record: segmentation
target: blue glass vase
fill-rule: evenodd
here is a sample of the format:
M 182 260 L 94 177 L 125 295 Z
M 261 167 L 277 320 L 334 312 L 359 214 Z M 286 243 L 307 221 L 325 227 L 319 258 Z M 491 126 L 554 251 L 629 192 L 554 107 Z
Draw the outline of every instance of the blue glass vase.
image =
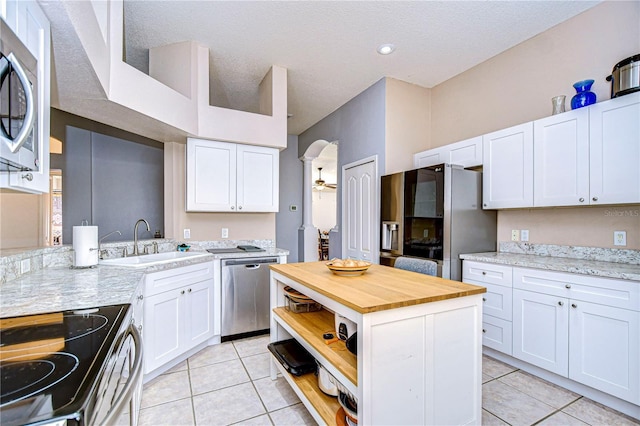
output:
M 576 90 L 577 94 L 572 97 L 571 102 L 571 106 L 573 110 L 583 107 L 596 103 L 596 94 L 590 91 L 591 87 L 595 81 L 590 79 L 589 80 L 585 80 L 574 83 L 573 86 Z

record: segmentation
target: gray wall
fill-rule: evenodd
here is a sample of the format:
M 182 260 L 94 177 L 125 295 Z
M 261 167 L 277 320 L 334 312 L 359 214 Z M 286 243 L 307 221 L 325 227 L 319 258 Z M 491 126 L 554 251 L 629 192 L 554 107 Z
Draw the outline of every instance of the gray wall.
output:
M 379 173 L 384 175 L 385 155 L 385 105 L 386 79 L 381 79 L 331 114 L 298 136 L 298 150 L 301 156 L 311 144 L 317 140 L 338 141 L 337 212 L 337 221 L 339 229 L 337 241 L 341 241 L 342 208 L 341 203 L 341 194 L 342 166 L 374 155 L 378 156 Z M 336 244 L 332 233 L 329 257 L 341 257 L 341 243 Z M 292 232 L 294 227 L 290 224 Z
M 303 186 L 302 180 L 303 172 L 303 163 L 299 160 L 298 149 L 298 137 L 293 135 L 289 135 L 287 141 L 287 148 L 280 152 L 279 203 L 279 211 L 276 215 L 276 246 L 290 251 L 287 262 L 292 263 L 299 261 L 298 242 L 298 229 L 302 224 L 302 208 Z M 298 210 L 293 212 L 288 209 L 292 205 L 296 205 Z
M 81 224 L 81 220 L 88 220 L 90 224 L 99 226 L 99 237 L 115 230 L 120 230 L 122 235 L 112 235 L 107 241 L 132 241 L 135 222 L 142 217 L 150 223 L 151 232 L 147 232 L 144 225 L 139 228 L 139 239 L 151 239 L 155 230 L 159 230 L 164 236 L 164 198 L 163 187 L 164 169 L 162 144 L 143 144 L 67 125 L 61 164 L 63 188 L 63 242 L 72 244 L 72 227 Z

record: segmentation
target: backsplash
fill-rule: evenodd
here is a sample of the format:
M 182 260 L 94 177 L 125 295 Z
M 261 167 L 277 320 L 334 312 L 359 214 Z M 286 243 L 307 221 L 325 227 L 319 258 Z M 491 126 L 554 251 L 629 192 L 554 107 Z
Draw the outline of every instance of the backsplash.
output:
M 0 286 L 6 282 L 13 280 L 24 274 L 50 267 L 73 267 L 73 250 L 71 245 L 60 246 L 29 249 L 9 249 L 0 251 Z M 275 248 L 275 240 L 250 240 L 186 241 L 170 239 L 139 240 L 139 248 L 142 253 L 144 246 L 148 246 L 151 254 L 153 241 L 158 244 L 158 252 L 166 252 L 175 251 L 178 245 L 183 243 L 191 246 L 190 251 L 204 251 L 210 248 L 231 248 L 240 245 L 254 245 L 264 248 Z M 103 255 L 105 259 L 123 257 L 124 248 L 130 254 L 133 250 L 133 240 L 124 242 L 103 243 L 101 248 L 107 252 Z M 25 272 L 21 272 L 21 266 L 25 260 Z
M 567 246 L 543 244 L 537 244 L 517 242 L 499 242 L 499 252 L 519 254 L 526 254 L 564 258 L 569 258 L 585 260 L 593 260 L 618 263 L 640 265 L 640 250 L 603 248 L 594 247 Z

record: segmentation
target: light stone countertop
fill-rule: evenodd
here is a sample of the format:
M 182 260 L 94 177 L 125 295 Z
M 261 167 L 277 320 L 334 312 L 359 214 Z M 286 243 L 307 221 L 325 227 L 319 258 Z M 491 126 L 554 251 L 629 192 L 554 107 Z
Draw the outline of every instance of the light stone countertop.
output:
M 461 254 L 459 257 L 464 260 L 468 260 L 481 262 L 523 267 L 554 271 L 628 280 L 640 281 L 640 265 L 636 264 L 620 263 L 608 262 L 595 260 L 545 256 L 528 254 L 497 252 L 488 252 L 484 253 Z
M 143 268 L 136 268 L 100 265 L 93 268 L 73 269 L 67 266 L 55 266 L 41 268 L 4 283 L 0 287 L 0 317 L 6 317 L 84 308 L 116 304 L 132 303 L 135 293 L 145 274 L 226 258 L 244 258 L 289 255 L 287 250 L 271 247 L 262 252 L 211 254 L 204 251 L 205 256 L 192 258 L 187 258 Z M 203 250 L 191 250 L 199 252 Z

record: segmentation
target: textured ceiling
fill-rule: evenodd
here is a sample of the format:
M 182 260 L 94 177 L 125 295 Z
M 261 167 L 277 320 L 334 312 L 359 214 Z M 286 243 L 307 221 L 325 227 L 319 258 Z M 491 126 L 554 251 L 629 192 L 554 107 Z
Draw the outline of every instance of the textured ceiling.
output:
M 127 62 L 144 72 L 148 72 L 148 48 L 192 39 L 210 48 L 211 105 L 252 112 L 258 110 L 258 85 L 273 64 L 288 68 L 288 112 L 294 116 L 288 120 L 288 133 L 298 135 L 385 76 L 427 87 L 432 87 L 595 5 L 599 1 L 415 1 L 411 2 L 363 1 L 352 2 L 332 1 L 184 1 L 124 0 L 125 24 L 125 49 Z M 51 22 L 53 47 L 52 106 L 85 117 L 160 141 L 185 141 L 186 133 L 107 100 L 76 34 L 64 5 L 75 1 L 38 0 Z M 390 56 L 377 55 L 376 48 L 381 43 L 395 43 L 396 51 Z
M 154 1 L 124 0 L 126 61 L 142 71 L 148 72 L 148 48 L 193 39 L 210 48 L 211 90 L 211 105 L 253 112 L 258 110 L 258 85 L 272 64 L 288 68 L 288 112 L 294 116 L 288 120 L 288 134 L 300 134 L 381 78 L 387 76 L 430 88 L 593 6 L 599 2 L 565 1 L 414 1 L 410 2 L 366 1 L 349 2 L 335 1 Z M 378 55 L 375 48 L 383 43 L 393 43 L 397 50 L 389 56 Z

